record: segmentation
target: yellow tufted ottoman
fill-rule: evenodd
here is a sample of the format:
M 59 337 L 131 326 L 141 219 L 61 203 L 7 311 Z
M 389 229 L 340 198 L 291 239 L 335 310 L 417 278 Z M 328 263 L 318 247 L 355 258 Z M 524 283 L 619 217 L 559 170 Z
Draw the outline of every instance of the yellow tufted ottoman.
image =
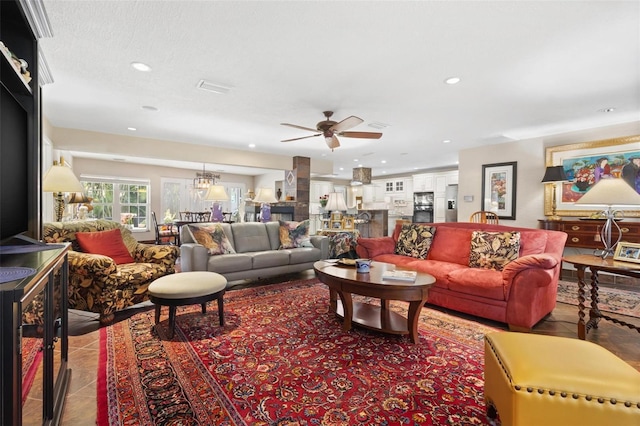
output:
M 206 314 L 206 302 L 217 299 L 219 319 L 220 326 L 224 326 L 223 301 L 227 281 L 222 275 L 212 272 L 194 271 L 192 272 L 183 272 L 164 276 L 152 282 L 148 288 L 149 300 L 155 304 L 155 323 L 158 324 L 160 317 L 161 306 L 169 306 L 169 339 L 173 338 L 177 305 L 201 304 L 203 314 Z
M 496 409 L 503 426 L 518 425 L 552 426 L 593 425 L 640 426 L 640 372 L 607 350 L 593 343 L 576 339 L 511 332 L 488 333 L 485 337 L 485 400 L 487 404 L 487 414 L 490 419 L 496 419 Z

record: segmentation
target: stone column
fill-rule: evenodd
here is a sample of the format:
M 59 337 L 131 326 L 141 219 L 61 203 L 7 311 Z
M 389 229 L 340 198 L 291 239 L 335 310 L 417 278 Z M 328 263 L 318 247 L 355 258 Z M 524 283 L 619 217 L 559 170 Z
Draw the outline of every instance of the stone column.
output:
M 296 176 L 297 180 L 296 185 L 296 200 L 294 204 L 294 221 L 300 221 L 309 219 L 310 184 L 310 158 L 295 156 L 293 159 L 293 169 L 296 170 Z

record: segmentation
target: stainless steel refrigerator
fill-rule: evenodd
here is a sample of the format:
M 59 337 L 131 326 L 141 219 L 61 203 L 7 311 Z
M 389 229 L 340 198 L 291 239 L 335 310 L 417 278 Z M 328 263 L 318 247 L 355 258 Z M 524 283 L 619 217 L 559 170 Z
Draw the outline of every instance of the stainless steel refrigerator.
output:
M 448 185 L 445 192 L 446 204 L 447 202 L 445 213 L 445 222 L 457 222 L 458 220 L 457 202 L 458 190 L 458 185 Z

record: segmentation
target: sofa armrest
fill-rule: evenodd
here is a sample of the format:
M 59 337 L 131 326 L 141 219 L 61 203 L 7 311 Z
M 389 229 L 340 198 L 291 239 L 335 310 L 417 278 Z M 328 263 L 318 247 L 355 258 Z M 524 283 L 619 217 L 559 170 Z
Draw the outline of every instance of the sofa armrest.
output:
M 74 274 L 92 279 L 95 281 L 103 281 L 110 275 L 117 271 L 117 266 L 113 259 L 104 255 L 79 252 L 72 250 L 68 252 L 69 272 L 70 274 Z
M 395 240 L 389 236 L 387 237 L 363 238 L 358 238 L 356 248 L 356 252 L 360 258 L 364 258 L 373 259 L 378 256 L 384 254 L 393 254 L 395 251 Z
M 176 261 L 180 254 L 180 250 L 178 247 L 169 245 L 158 245 L 138 243 L 135 249 L 134 256 L 133 256 L 136 263 L 151 263 L 162 264 L 166 266 L 171 270 L 174 269 Z
M 541 254 L 534 254 L 521 257 L 507 264 L 502 271 L 503 281 L 507 286 L 512 282 L 516 275 L 527 269 L 552 270 L 559 266 L 560 262 L 557 258 L 549 254 L 543 253 Z M 545 281 L 537 281 L 533 283 L 539 286 L 548 285 L 548 281 L 544 280 Z
M 321 250 L 321 260 L 327 259 L 329 256 L 329 239 L 327 236 L 315 235 L 311 235 L 310 238 L 311 243 L 317 248 Z
M 197 271 L 208 271 L 208 266 L 209 254 L 207 249 L 202 245 L 195 243 L 185 243 L 180 246 L 180 259 L 181 257 L 180 266 L 182 272 Z

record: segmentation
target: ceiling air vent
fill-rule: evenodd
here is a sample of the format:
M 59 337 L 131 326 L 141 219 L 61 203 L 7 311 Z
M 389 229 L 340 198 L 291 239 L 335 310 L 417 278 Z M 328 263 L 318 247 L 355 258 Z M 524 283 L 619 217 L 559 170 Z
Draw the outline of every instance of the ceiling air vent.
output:
M 222 85 L 213 83 L 205 80 L 200 80 L 197 85 L 197 88 L 203 90 L 219 94 L 226 94 L 230 91 L 231 87 L 227 87 Z
M 390 126 L 391 125 L 380 122 L 372 122 L 368 124 L 368 126 L 379 130 L 384 129 Z

